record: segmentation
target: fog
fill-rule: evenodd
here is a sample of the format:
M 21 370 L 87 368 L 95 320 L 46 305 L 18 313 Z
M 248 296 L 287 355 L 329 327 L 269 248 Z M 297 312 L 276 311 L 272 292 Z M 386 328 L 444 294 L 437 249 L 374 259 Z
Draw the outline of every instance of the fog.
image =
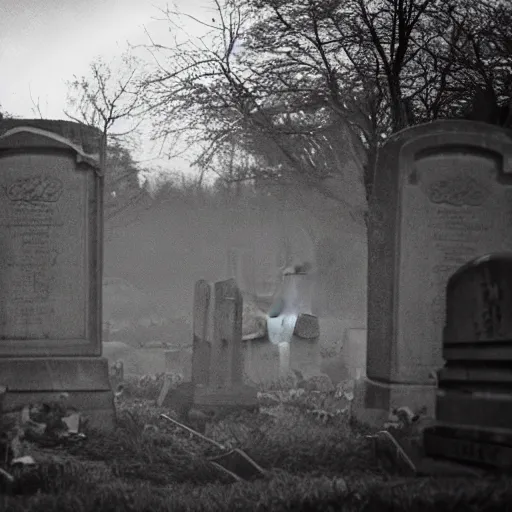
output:
M 366 319 L 366 245 L 364 230 L 342 215 L 333 215 L 325 199 L 310 196 L 305 207 L 303 202 L 291 201 L 285 202 L 270 198 L 228 203 L 204 201 L 185 197 L 171 198 L 138 214 L 136 221 L 124 227 L 119 227 L 107 237 L 104 250 L 104 324 L 110 324 L 109 339 L 116 339 L 116 332 L 146 330 L 144 337 L 161 338 L 172 344 L 187 345 L 191 344 L 191 325 L 194 283 L 200 279 L 217 281 L 231 277 L 228 262 L 229 250 L 235 248 L 244 254 L 244 273 L 236 281 L 243 292 L 265 294 L 274 291 L 283 263 L 283 247 L 287 245 L 294 262 L 310 261 L 313 265 L 314 282 L 313 312 L 321 318 L 341 320 L 347 326 L 364 326 Z

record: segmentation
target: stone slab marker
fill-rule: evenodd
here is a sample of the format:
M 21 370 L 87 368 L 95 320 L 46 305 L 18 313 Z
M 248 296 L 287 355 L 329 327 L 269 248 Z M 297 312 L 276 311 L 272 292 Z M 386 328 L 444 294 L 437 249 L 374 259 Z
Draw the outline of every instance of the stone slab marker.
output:
M 229 279 L 211 284 L 203 280 L 196 282 L 194 313 L 194 347 L 192 377 L 194 388 L 194 407 L 213 410 L 224 407 L 254 407 L 257 403 L 255 389 L 244 384 L 244 368 L 242 338 L 242 321 L 243 299 L 234 279 Z
M 209 386 L 210 365 L 211 355 L 211 341 L 208 337 L 208 330 L 210 306 L 211 284 L 204 280 L 200 280 L 196 282 L 194 293 L 193 330 L 192 380 L 193 384 Z
M 0 123 L 0 342 L 0 383 L 9 387 L 4 406 L 8 410 L 31 403 L 54 399 L 62 392 L 69 392 L 69 403 L 89 417 L 91 427 L 113 428 L 115 416 L 107 359 L 101 357 L 102 226 L 103 182 L 98 159 L 99 131 L 74 123 L 55 121 L 7 120 Z
M 449 276 L 463 264 L 480 255 L 512 249 L 512 138 L 509 132 L 491 125 L 466 121 L 439 121 L 404 130 L 391 137 L 380 151 L 376 168 L 373 194 L 369 209 L 369 226 L 367 379 L 357 391 L 353 410 L 363 421 L 379 422 L 386 418 L 391 407 L 406 405 L 413 409 L 427 406 L 429 413 L 434 414 L 435 398 L 435 380 L 432 373 L 442 367 L 442 340 L 444 321 L 445 287 Z
M 242 335 L 242 297 L 234 279 L 217 282 L 214 285 L 215 296 L 213 335 L 214 339 L 211 356 L 210 377 L 210 386 L 215 387 L 224 387 L 233 384 L 237 385 L 243 383 Z

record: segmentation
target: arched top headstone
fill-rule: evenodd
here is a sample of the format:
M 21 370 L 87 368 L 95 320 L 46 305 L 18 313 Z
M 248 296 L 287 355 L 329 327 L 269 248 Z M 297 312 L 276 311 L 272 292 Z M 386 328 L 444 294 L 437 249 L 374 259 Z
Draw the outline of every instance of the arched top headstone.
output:
M 442 134 L 450 136 L 452 134 L 456 136 L 458 132 L 479 134 L 480 139 L 498 137 L 506 143 L 512 142 L 512 131 L 502 127 L 478 121 L 448 119 L 444 119 L 420 124 L 402 129 L 389 137 L 386 141 L 386 145 L 399 141 L 415 139 L 423 135 Z M 446 143 L 446 138 L 443 142 Z
M 75 146 L 79 147 L 82 152 L 88 155 L 99 155 L 100 151 L 100 143 L 102 134 L 99 129 L 83 124 L 70 121 L 62 120 L 32 119 L 0 119 L 0 136 L 13 129 L 21 127 L 47 131 L 64 138 L 70 142 Z
M 512 131 L 484 123 L 458 120 L 443 120 L 411 127 L 394 134 L 379 151 L 375 172 L 375 180 L 369 207 L 368 244 L 368 377 L 376 380 L 427 384 L 431 382 L 431 372 L 443 364 L 442 344 L 445 315 L 446 286 L 449 278 L 464 264 L 483 254 L 512 250 Z
M 70 150 L 75 153 L 77 163 L 85 163 L 99 171 L 99 158 L 97 154 L 87 154 L 84 150 L 82 145 L 78 145 L 66 138 L 54 132 L 24 125 L 7 130 L 0 135 L 0 150 L 22 150 L 59 149 Z
M 97 131 L 76 123 L 24 120 L 8 120 L 0 122 L 0 242 L 3 264 L 0 269 L 0 356 L 96 356 L 101 354 L 102 218 L 103 181 L 100 177 Z
M 506 341 L 512 343 L 512 317 L 510 313 L 512 309 L 512 253 L 494 253 L 478 257 L 465 264 L 454 273 L 448 281 L 446 293 L 446 323 L 443 339 L 444 343 L 455 344 L 473 344 L 483 342 L 499 342 Z
M 448 280 L 447 289 L 450 289 L 457 285 L 457 283 L 471 272 L 481 268 L 485 265 L 492 265 L 496 264 L 498 265 L 512 268 L 512 253 L 508 252 L 504 252 L 502 253 L 492 253 L 483 255 L 472 260 L 461 266 Z

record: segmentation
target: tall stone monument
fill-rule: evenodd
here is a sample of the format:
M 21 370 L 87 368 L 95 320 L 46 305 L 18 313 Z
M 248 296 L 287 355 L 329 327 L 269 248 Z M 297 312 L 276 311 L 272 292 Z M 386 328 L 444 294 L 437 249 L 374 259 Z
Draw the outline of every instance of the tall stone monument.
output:
M 64 392 L 68 393 L 68 404 L 76 408 L 89 419 L 90 426 L 104 429 L 113 428 L 115 416 L 112 391 L 110 387 L 107 360 L 101 357 L 102 223 L 102 205 L 103 183 L 99 162 L 99 132 L 80 124 L 62 121 L 28 120 L 5 120 L 0 123 L 0 258 L 0 383 L 9 387 L 3 407 L 12 410 L 27 404 L 54 400 Z
M 429 415 L 434 416 L 435 402 L 435 372 L 443 366 L 442 340 L 445 317 L 445 289 L 449 276 L 462 265 L 483 254 L 512 250 L 512 137 L 510 132 L 488 124 L 466 121 L 438 121 L 403 130 L 390 138 L 379 153 L 375 171 L 374 189 L 369 208 L 368 251 L 368 329 L 366 378 L 356 390 L 353 411 L 358 419 L 371 423 L 383 422 L 394 407 L 405 406 L 418 410 L 426 405 Z

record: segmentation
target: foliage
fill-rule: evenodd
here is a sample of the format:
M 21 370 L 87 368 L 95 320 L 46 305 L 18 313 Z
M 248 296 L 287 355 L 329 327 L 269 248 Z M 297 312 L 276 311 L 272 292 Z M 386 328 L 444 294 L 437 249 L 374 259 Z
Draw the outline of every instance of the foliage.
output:
M 127 129 L 120 132 L 113 131 L 114 127 L 127 122 L 136 121 L 137 117 L 141 112 L 142 101 L 140 88 L 137 84 L 137 73 L 142 70 L 142 63 L 126 52 L 121 58 L 121 64 L 117 66 L 113 63 L 107 64 L 100 57 L 90 63 L 90 76 L 75 77 L 69 84 L 68 103 L 71 110 L 65 113 L 71 119 L 100 129 L 105 139 L 105 145 L 111 139 L 117 141 L 126 140 L 127 136 L 136 130 L 140 122 L 133 124 Z
M 3 119 L 7 119 L 15 117 L 13 116 L 2 108 L 2 106 L 0 103 L 0 121 Z
M 120 217 L 124 215 L 126 225 L 126 214 L 128 209 L 133 210 L 139 207 L 147 207 L 150 201 L 146 188 L 142 186 L 139 180 L 139 175 L 142 171 L 139 165 L 133 158 L 130 150 L 125 146 L 118 142 L 114 142 L 107 147 L 105 168 L 104 195 L 104 215 L 108 228 L 115 224 Z
M 137 73 L 143 65 L 132 56 L 126 54 L 122 57 L 120 66 L 115 67 L 113 63 L 107 64 L 101 58 L 91 62 L 89 76 L 74 77 L 74 80 L 68 83 L 68 102 L 69 108 L 65 113 L 71 120 L 89 125 L 99 129 L 102 135 L 100 143 L 100 159 L 105 172 L 105 219 L 109 228 L 114 224 L 113 220 L 148 199 L 147 191 L 139 183 L 139 174 L 144 171 L 133 158 L 130 149 L 136 142 L 137 129 L 141 122 L 139 118 L 142 111 L 141 91 L 136 80 Z

